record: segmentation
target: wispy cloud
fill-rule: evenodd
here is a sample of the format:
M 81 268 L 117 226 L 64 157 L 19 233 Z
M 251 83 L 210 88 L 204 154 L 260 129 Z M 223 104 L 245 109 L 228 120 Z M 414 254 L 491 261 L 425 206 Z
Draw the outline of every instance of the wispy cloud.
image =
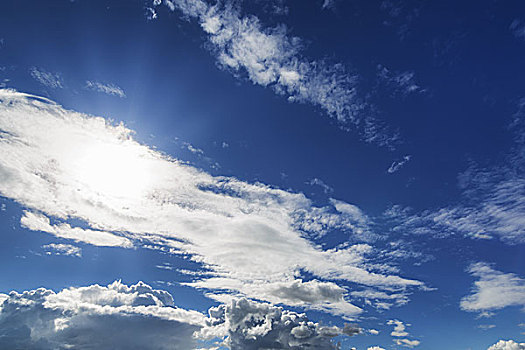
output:
M 385 216 L 393 221 L 393 230 L 406 233 L 423 234 L 431 234 L 437 237 L 444 237 L 457 234 L 476 239 L 492 239 L 497 238 L 508 244 L 520 244 L 525 242 L 525 136 L 525 99 L 521 99 L 518 105 L 518 109 L 509 128 L 514 133 L 514 145 L 510 150 L 503 154 L 496 164 L 489 167 L 483 167 L 473 162 L 469 168 L 458 176 L 458 187 L 462 192 L 459 200 L 452 204 L 435 209 L 431 209 L 416 213 L 409 208 L 395 205 L 385 212 Z
M 415 73 L 410 71 L 399 72 L 391 71 L 386 67 L 382 65 L 377 65 L 377 71 L 378 69 L 377 75 L 380 81 L 390 87 L 395 95 L 399 95 L 406 96 L 413 93 L 422 93 L 426 91 L 426 90 L 420 87 L 415 81 Z
M 242 16 L 236 5 L 229 1 L 213 5 L 201 0 L 171 0 L 162 2 L 173 11 L 178 10 L 187 18 L 197 20 L 208 37 L 208 46 L 215 55 L 220 67 L 230 71 L 237 76 L 245 76 L 255 84 L 271 88 L 277 93 L 287 97 L 290 102 L 308 103 L 321 108 L 330 116 L 337 119 L 346 128 L 352 127 L 361 130 L 362 137 L 367 141 L 391 146 L 396 136 L 387 132 L 384 127 L 374 120 L 371 113 L 366 112 L 366 103 L 358 94 L 357 75 L 348 73 L 342 64 L 331 64 L 323 60 L 308 60 L 302 53 L 304 44 L 300 38 L 289 35 L 285 24 L 270 28 L 264 26 L 256 16 Z
M 29 71 L 32 77 L 36 80 L 43 85 L 54 89 L 63 88 L 64 84 L 62 76 L 58 73 L 53 73 L 37 67 L 32 67 Z
M 498 310 L 510 306 L 520 306 L 525 309 L 525 280 L 512 273 L 504 273 L 496 270 L 486 263 L 480 263 L 471 264 L 468 270 L 470 274 L 478 278 L 474 283 L 472 294 L 462 299 L 460 305 L 462 310 L 481 312 Z
M 21 220 L 25 227 L 50 233 L 59 237 L 92 244 L 127 247 L 136 246 L 158 247 L 175 253 L 187 254 L 206 268 L 209 273 L 197 277 L 190 285 L 208 290 L 211 297 L 219 299 L 234 293 L 275 303 L 313 308 L 346 315 L 355 315 L 362 309 L 353 305 L 345 287 L 351 283 L 378 289 L 388 295 L 422 287 L 424 283 L 389 273 L 385 274 L 373 264 L 373 235 L 369 226 L 370 220 L 357 206 L 333 199 L 328 206 L 317 207 L 303 194 L 280 190 L 260 183 L 250 184 L 231 177 L 214 177 L 189 165 L 168 157 L 133 140 L 131 131 L 121 124 L 116 126 L 99 117 L 92 117 L 64 109 L 48 100 L 10 90 L 0 90 L 0 175 L 0 194 L 16 201 L 27 208 Z M 327 250 L 318 246 L 307 237 L 319 237 L 335 230 L 346 233 L 346 243 Z M 67 221 L 71 218 L 83 220 L 87 225 L 77 228 Z M 302 271 L 308 272 L 314 279 L 303 282 Z
M 72 256 L 81 257 L 82 255 L 82 249 L 76 246 L 75 246 L 68 244 L 60 244 L 50 243 L 52 244 L 43 245 L 42 247 L 45 251 L 46 249 L 46 254 L 51 255 L 57 255 Z
M 333 192 L 334 191 L 333 188 L 326 184 L 325 182 L 318 178 L 314 178 L 305 183 L 312 186 L 318 186 L 324 190 L 322 191 L 326 194 L 329 194 Z
M 121 88 L 114 84 L 110 83 L 104 83 L 93 81 L 86 81 L 86 89 L 87 89 L 103 93 L 110 95 L 117 96 L 121 98 L 125 98 L 126 97 L 125 93 Z
M 411 160 L 411 155 L 407 155 L 403 157 L 403 159 L 398 161 L 394 161 L 391 165 L 387 170 L 388 173 L 391 174 L 396 172 L 404 166 L 407 162 Z

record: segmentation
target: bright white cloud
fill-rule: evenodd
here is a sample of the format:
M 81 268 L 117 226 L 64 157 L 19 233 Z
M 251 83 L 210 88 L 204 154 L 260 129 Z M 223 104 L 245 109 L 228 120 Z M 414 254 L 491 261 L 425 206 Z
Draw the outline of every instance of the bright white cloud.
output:
M 466 311 L 475 311 L 480 312 L 500 309 L 509 306 L 520 306 L 525 308 L 525 280 L 512 273 L 504 273 L 493 269 L 489 264 L 479 262 L 471 265 L 468 272 L 479 279 L 474 283 L 472 294 L 463 298 L 460 304 L 461 308 Z
M 78 227 L 72 227 L 66 223 L 62 223 L 58 225 L 51 225 L 50 220 L 47 216 L 29 211 L 25 211 L 21 219 L 21 225 L 24 227 L 34 231 L 43 231 L 54 235 L 60 238 L 68 239 L 98 246 L 107 246 L 132 247 L 132 244 L 130 240 L 112 233 L 95 230 L 85 229 Z
M 228 1 L 211 5 L 202 0 L 172 0 L 162 2 L 172 11 L 180 10 L 185 18 L 197 20 L 208 37 L 209 46 L 215 55 L 220 66 L 236 75 L 244 75 L 255 84 L 272 88 L 276 93 L 286 96 L 291 102 L 308 103 L 320 107 L 330 116 L 347 125 L 352 124 L 362 131 L 363 137 L 366 141 L 389 145 L 395 138 L 388 135 L 372 118 L 370 113 L 362 113 L 366 105 L 357 95 L 357 77 L 347 73 L 342 64 L 330 64 L 323 61 L 312 61 L 305 58 L 301 53 L 304 45 L 301 39 L 289 35 L 285 24 L 270 28 L 264 27 L 256 16 L 242 16 L 237 6 Z M 326 7 L 331 1 L 326 3 Z
M 487 349 L 488 350 L 525 350 L 525 343 L 518 343 L 513 340 L 501 340 L 494 344 Z
M 121 98 L 125 98 L 126 97 L 125 93 L 121 88 L 114 84 L 100 83 L 102 82 L 92 81 L 86 81 L 86 89 L 87 89 L 103 93 L 110 95 L 117 96 Z M 154 12 L 153 13 L 152 16 L 157 16 L 153 9 L 148 9 Z M 151 19 L 156 18 L 154 17 Z
M 32 67 L 29 71 L 32 77 L 40 83 L 45 86 L 55 89 L 64 87 L 63 79 L 59 73 L 52 73 L 40 68 Z
M 82 249 L 78 247 L 68 244 L 58 244 L 53 243 L 45 245 L 41 247 L 46 250 L 46 254 L 51 255 L 59 255 L 72 256 L 81 257 L 82 255 Z
M 66 110 L 48 100 L 10 90 L 0 90 L 0 195 L 17 201 L 27 209 L 20 222 L 27 228 L 47 232 L 59 237 L 96 245 L 129 247 L 147 246 L 189 255 L 210 272 L 197 278 L 191 285 L 213 291 L 225 290 L 272 302 L 316 308 L 347 315 L 357 314 L 361 309 L 351 303 L 344 284 L 352 283 L 375 288 L 386 293 L 405 293 L 409 288 L 424 286 L 421 282 L 379 272 L 369 260 L 374 248 L 368 244 L 348 244 L 326 250 L 313 244 L 308 238 L 326 234 L 335 229 L 347 232 L 352 240 L 370 240 L 373 236 L 368 228 L 369 220 L 357 206 L 333 199 L 330 206 L 316 207 L 302 194 L 279 190 L 263 184 L 251 184 L 229 177 L 215 177 L 137 143 L 132 137 L 132 131 L 121 125 L 111 125 L 104 119 Z M 86 222 L 84 227 L 73 227 L 68 221 L 71 217 Z M 305 283 L 299 278 L 303 270 L 315 278 Z
M 368 347 L 367 350 L 385 350 L 385 349 L 378 346 L 371 346 L 373 347 Z

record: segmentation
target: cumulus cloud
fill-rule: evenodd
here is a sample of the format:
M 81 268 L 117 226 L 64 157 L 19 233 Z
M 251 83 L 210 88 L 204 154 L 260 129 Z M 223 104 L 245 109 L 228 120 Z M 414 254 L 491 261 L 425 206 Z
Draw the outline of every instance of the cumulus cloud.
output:
M 260 183 L 250 184 L 231 177 L 215 177 L 134 141 L 131 130 L 122 125 L 112 125 L 102 118 L 69 111 L 48 100 L 10 90 L 0 90 L 0 194 L 16 201 L 26 208 L 20 223 L 29 229 L 47 232 L 59 237 L 96 245 L 128 247 L 145 246 L 189 256 L 208 270 L 205 275 L 196 274 L 192 286 L 208 289 L 210 293 L 226 291 L 277 303 L 315 308 L 346 315 L 356 314 L 362 310 L 350 302 L 346 285 L 369 286 L 387 293 L 405 293 L 411 288 L 423 287 L 423 283 L 396 275 L 380 273 L 371 261 L 373 236 L 370 232 L 368 217 L 356 206 L 334 199 L 326 207 L 318 207 L 302 194 L 276 189 Z M 333 230 L 346 232 L 349 241 L 365 240 L 370 243 L 348 243 L 328 249 L 315 245 L 310 238 L 328 234 Z M 302 272 L 310 273 L 311 281 L 302 282 Z M 85 223 L 82 227 L 74 226 L 70 219 L 80 220 Z
M 406 330 L 406 327 L 411 325 L 410 324 L 406 324 L 401 321 L 396 319 L 392 319 L 387 322 L 387 325 L 393 325 L 395 329 L 391 332 L 391 336 L 398 338 L 393 340 L 395 344 L 402 346 L 409 347 L 414 347 L 419 345 L 421 341 L 404 338 L 409 336 L 409 334 Z
M 195 311 L 182 309 L 174 305 L 173 297 L 167 291 L 157 290 L 142 282 L 128 286 L 118 280 L 106 286 L 93 285 L 85 287 L 71 287 L 58 292 L 43 288 L 19 293 L 13 291 L 8 295 L 0 294 L 0 347 L 8 349 L 20 348 L 45 350 L 58 349 L 175 349 L 216 348 L 215 345 L 226 346 L 233 350 L 266 349 L 337 349 L 332 339 L 337 336 L 352 336 L 361 332 L 359 327 L 349 324 L 343 327 L 322 325 L 309 320 L 306 315 L 286 310 L 282 308 L 241 298 L 219 306 L 210 308 L 207 316 Z
M 193 335 L 205 324 L 205 316 L 195 311 L 184 310 L 174 306 L 172 296 L 165 291 L 155 290 L 141 282 L 129 287 L 117 281 L 107 286 L 95 285 L 84 287 L 65 289 L 58 293 L 42 288 L 21 293 L 14 292 L 2 296 L 3 301 L 0 305 L 0 348 L 11 349 L 19 348 L 40 350 L 63 349 L 189 349 L 196 345 L 196 339 Z
M 223 337 L 225 345 L 232 349 L 254 350 L 261 349 L 337 349 L 332 340 L 335 336 L 346 335 L 351 336 L 360 333 L 360 328 L 347 324 L 342 328 L 335 326 L 325 326 L 309 321 L 305 315 L 281 309 L 283 308 L 263 303 L 258 303 L 245 299 L 241 299 L 209 310 L 210 319 L 207 326 L 201 330 L 201 336 L 212 337 Z
M 481 312 L 501 309 L 508 306 L 520 306 L 525 309 L 525 280 L 512 273 L 505 273 L 495 270 L 488 264 L 480 262 L 471 265 L 468 270 L 470 274 L 478 278 L 474 283 L 472 294 L 467 296 L 462 299 L 460 305 L 463 310 Z
M 92 81 L 86 81 L 86 89 L 87 89 L 103 93 L 110 95 L 117 96 L 121 98 L 125 98 L 126 97 L 125 93 L 121 88 L 114 84 L 100 83 L 102 82 Z
M 373 120 L 370 113 L 363 113 L 367 105 L 357 94 L 357 76 L 347 73 L 342 64 L 330 64 L 322 60 L 309 60 L 302 55 L 303 44 L 302 40 L 289 34 L 285 24 L 271 28 L 265 27 L 258 18 L 252 15 L 242 16 L 238 6 L 229 1 L 211 5 L 202 0 L 172 0 L 162 2 L 172 11 L 179 10 L 186 18 L 198 21 L 208 38 L 208 46 L 215 55 L 219 66 L 230 71 L 237 76 L 245 76 L 255 84 L 272 88 L 276 93 L 286 96 L 291 102 L 307 103 L 320 107 L 330 116 L 335 118 L 347 128 L 352 125 L 362 131 L 363 138 L 367 141 L 390 145 L 394 137 L 388 136 L 384 129 Z M 326 8 L 332 1 L 324 3 Z
M 57 255 L 72 256 L 81 257 L 82 255 L 82 249 L 78 247 L 68 244 L 60 244 L 50 243 L 52 244 L 43 245 L 42 248 L 45 249 L 47 255 Z
M 55 89 L 64 87 L 64 85 L 62 77 L 59 73 L 55 73 L 49 72 L 43 69 L 35 67 L 31 67 L 29 71 L 32 77 L 36 80 L 41 84 L 48 87 Z
M 518 343 L 513 340 L 501 340 L 494 344 L 487 349 L 488 350 L 524 350 L 525 348 L 525 343 Z
M 378 346 L 371 346 L 373 347 L 368 347 L 367 350 L 385 350 L 385 349 Z
M 402 321 L 396 320 L 390 320 L 386 323 L 389 325 L 394 325 L 394 329 L 391 333 L 391 336 L 400 337 L 404 337 L 410 335 L 405 331 L 406 329 L 406 327 Z

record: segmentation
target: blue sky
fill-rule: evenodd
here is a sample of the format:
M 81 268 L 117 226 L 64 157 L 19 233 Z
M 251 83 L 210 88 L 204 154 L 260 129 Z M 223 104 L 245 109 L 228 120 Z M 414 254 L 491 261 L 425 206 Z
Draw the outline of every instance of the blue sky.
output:
M 525 6 L 519 1 L 293 1 L 86 0 L 4 1 L 0 5 L 0 264 L 0 348 L 192 349 L 217 347 L 227 349 L 430 349 L 525 349 L 525 316 L 525 97 L 522 68 L 525 56 Z

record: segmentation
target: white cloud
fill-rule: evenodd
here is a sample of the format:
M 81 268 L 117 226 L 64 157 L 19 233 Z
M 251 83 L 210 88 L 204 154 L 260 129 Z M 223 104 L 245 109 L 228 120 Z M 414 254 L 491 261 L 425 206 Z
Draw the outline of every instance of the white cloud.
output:
M 353 291 L 350 293 L 352 297 L 357 298 L 362 298 L 367 305 L 373 305 L 377 308 L 382 309 L 389 309 L 393 306 L 401 306 L 407 304 L 409 300 L 405 293 L 384 293 L 386 292 L 370 289 L 366 289 L 359 291 Z
M 32 67 L 29 71 L 32 77 L 40 83 L 48 87 L 55 89 L 64 87 L 63 79 L 59 73 L 52 73 L 36 67 Z
M 411 157 L 410 155 L 405 155 L 402 160 L 398 161 L 394 161 L 391 165 L 387 171 L 387 172 L 391 174 L 396 172 L 402 167 L 409 161 L 410 161 Z
M 476 327 L 483 330 L 487 330 L 492 329 L 496 327 L 496 325 L 492 324 L 481 324 L 483 325 L 479 325 Z
M 115 234 L 103 231 L 85 229 L 78 227 L 72 227 L 66 223 L 62 223 L 58 225 L 51 225 L 49 218 L 42 214 L 34 213 L 29 211 L 25 211 L 21 219 L 21 225 L 24 227 L 34 231 L 41 231 L 49 233 L 61 238 L 67 239 L 99 246 L 109 246 L 132 247 L 132 243 L 129 239 L 115 235 Z
M 214 345 L 224 345 L 232 349 L 253 349 L 274 348 L 299 350 L 308 346 L 317 349 L 337 349 L 332 339 L 337 336 L 352 336 L 362 331 L 356 326 L 347 323 L 344 327 L 326 326 L 311 321 L 304 315 L 264 303 L 260 303 L 244 299 L 233 300 L 227 304 L 210 308 L 208 317 L 198 312 L 179 308 L 174 305 L 173 297 L 167 291 L 157 290 L 142 282 L 129 286 L 117 281 L 106 286 L 93 285 L 85 287 L 73 287 L 57 292 L 43 288 L 20 293 L 0 294 L 0 347 L 7 349 L 19 348 L 36 350 L 67 349 L 175 349 L 215 348 Z
M 488 350 L 524 350 L 525 348 L 525 343 L 518 343 L 513 340 L 501 340 L 494 344 L 487 349 Z
M 81 257 L 82 255 L 82 249 L 78 247 L 68 244 L 60 244 L 50 243 L 52 244 L 43 245 L 42 248 L 46 250 L 46 254 L 51 255 L 59 255 L 72 256 Z
M 414 347 L 419 345 L 421 341 L 408 339 L 404 338 L 410 335 L 406 330 L 406 327 L 411 325 L 410 324 L 406 324 L 399 320 L 398 319 L 388 320 L 387 325 L 393 325 L 395 329 L 391 332 L 391 336 L 398 338 L 393 340 L 395 344 L 402 346 L 409 347 Z
M 385 350 L 385 349 L 378 346 L 371 346 L 373 347 L 368 347 L 367 350 Z
M 126 97 L 125 93 L 121 88 L 114 84 L 109 84 L 93 81 L 86 81 L 86 89 L 87 89 L 103 93 L 110 95 L 117 96 L 121 98 L 125 98 Z
M 187 254 L 211 273 L 196 278 L 194 286 L 214 290 L 221 289 L 276 303 L 299 305 L 349 315 L 361 310 L 352 304 L 344 286 L 350 283 L 374 288 L 387 293 L 404 293 L 410 288 L 424 287 L 422 283 L 392 274 L 378 273 L 369 261 L 374 248 L 368 244 L 348 244 L 325 250 L 308 239 L 326 234 L 335 229 L 346 232 L 353 241 L 366 240 L 373 242 L 368 217 L 356 206 L 337 200 L 325 207 L 317 207 L 302 194 L 285 191 L 262 184 L 250 184 L 231 177 L 215 177 L 138 143 L 132 139 L 132 131 L 121 125 L 112 125 L 102 118 L 69 111 L 45 99 L 9 90 L 0 90 L 0 194 L 16 201 L 27 208 L 21 220 L 24 227 L 50 233 L 59 237 L 96 245 L 129 247 L 133 246 L 147 246 L 171 252 Z M 312 275 L 314 281 L 302 282 L 300 278 L 302 270 Z M 84 227 L 75 227 L 67 222 L 72 218 L 84 221 Z M 298 291 L 305 292 L 303 300 L 298 299 Z
M 205 324 L 205 316 L 195 311 L 189 311 L 174 307 L 171 295 L 165 291 L 155 290 L 141 282 L 135 285 L 127 286 L 117 281 L 107 286 L 94 285 L 86 287 L 64 289 L 58 293 L 42 288 L 21 293 L 14 292 L 2 296 L 3 301 L 0 305 L 0 348 L 9 349 L 19 348 L 41 350 L 80 348 L 113 349 L 191 349 L 196 345 L 194 334 Z
M 512 273 L 504 273 L 493 269 L 489 264 L 479 262 L 471 265 L 468 272 L 478 278 L 473 287 L 472 294 L 463 298 L 460 304 L 461 308 L 466 311 L 475 311 L 480 312 L 500 309 L 509 306 L 520 306 L 525 308 L 525 280 Z
M 362 113 L 366 105 L 357 94 L 357 76 L 347 73 L 342 64 L 329 64 L 322 60 L 312 61 L 305 58 L 301 53 L 304 45 L 301 39 L 289 35 L 285 24 L 270 28 L 264 27 L 256 16 L 242 16 L 237 6 L 228 1 L 213 5 L 201 0 L 172 0 L 163 2 L 173 11 L 179 9 L 186 18 L 197 20 L 208 37 L 209 48 L 213 51 L 221 67 L 230 71 L 235 75 L 244 75 L 255 84 L 272 88 L 276 93 L 286 96 L 291 102 L 309 103 L 322 109 L 329 115 L 345 125 L 352 125 L 362 131 L 363 138 L 369 142 L 390 145 L 395 137 L 389 136 L 372 118 L 370 113 Z
M 389 325 L 394 325 L 394 329 L 391 333 L 391 336 L 400 337 L 405 337 L 409 335 L 405 330 L 406 330 L 406 327 L 402 321 L 396 320 L 390 320 L 386 323 Z
M 420 345 L 420 341 L 416 340 L 402 339 L 395 339 L 394 342 L 398 345 L 412 348 L 413 347 Z
M 438 237 L 444 237 L 459 233 L 474 239 L 492 239 L 497 236 L 506 244 L 520 244 L 525 242 L 525 184 L 525 179 L 517 177 L 515 173 L 509 171 L 511 178 L 503 180 L 495 180 L 501 176 L 491 173 L 489 177 L 495 176 L 493 180 L 488 180 L 483 184 L 478 184 L 465 190 L 464 199 L 472 204 L 445 207 L 435 210 L 428 210 L 418 214 L 411 214 L 409 209 L 396 207 L 388 213 L 390 217 L 399 223 L 393 230 L 419 234 L 432 234 Z

